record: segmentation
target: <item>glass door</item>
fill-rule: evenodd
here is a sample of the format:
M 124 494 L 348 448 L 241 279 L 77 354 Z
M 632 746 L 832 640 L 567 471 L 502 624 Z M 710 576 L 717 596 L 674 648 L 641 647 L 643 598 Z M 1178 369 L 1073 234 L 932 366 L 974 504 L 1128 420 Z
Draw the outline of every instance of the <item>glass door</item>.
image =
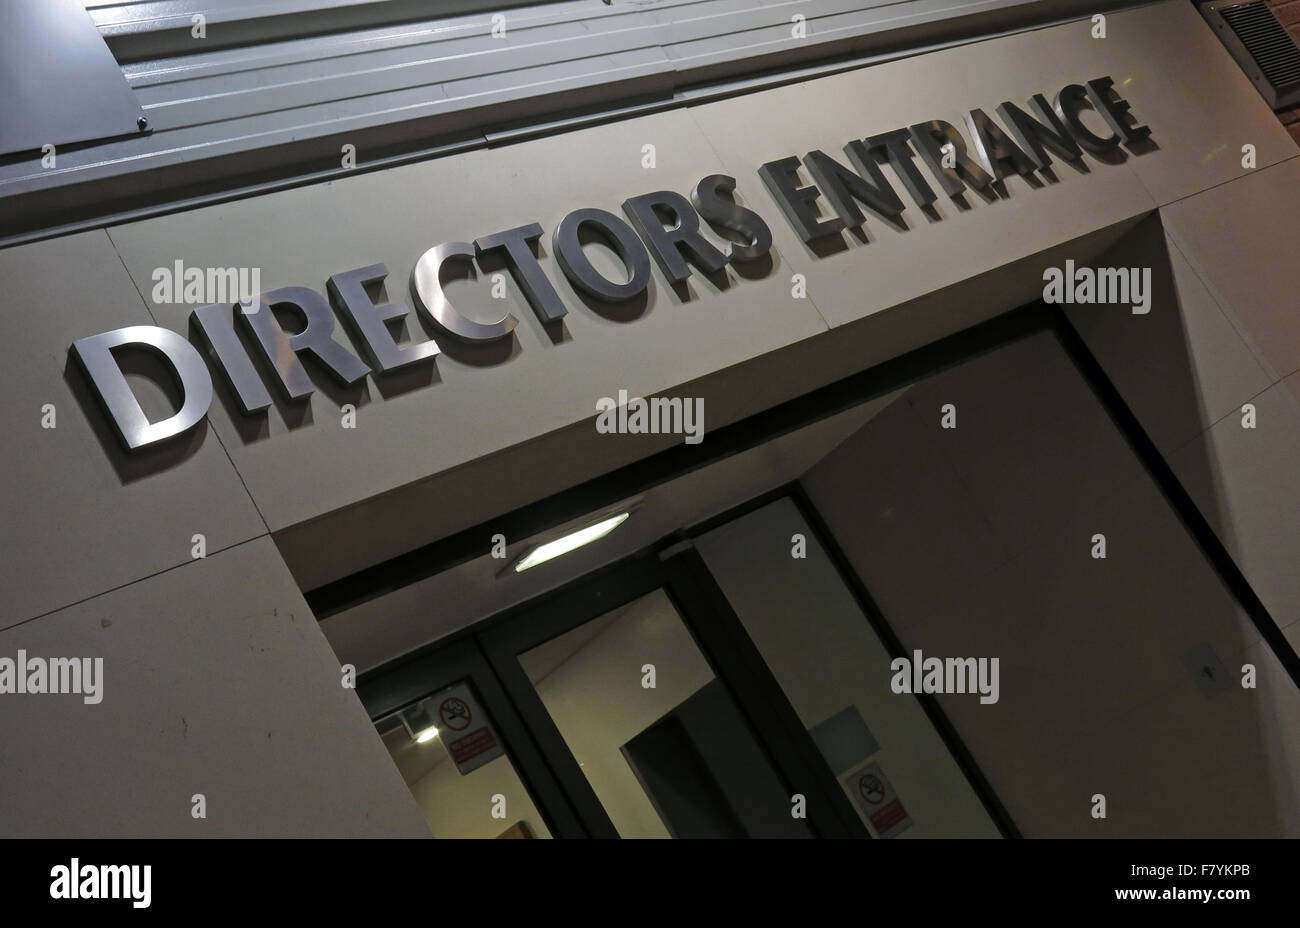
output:
M 624 837 L 810 837 L 806 821 L 791 815 L 791 799 L 734 702 L 701 653 L 665 589 L 658 588 L 521 653 L 518 661 L 618 833 Z
M 718 626 L 735 620 L 719 594 L 713 604 L 703 600 L 681 568 L 680 553 L 664 561 L 649 556 L 605 574 L 493 628 L 481 636 L 487 656 L 593 833 L 621 837 L 756 837 L 797 838 L 854 833 L 845 826 L 846 808 L 828 799 L 835 785 L 788 740 L 785 724 L 768 709 L 771 693 L 759 693 L 736 660 L 729 636 L 717 637 Z
M 871 832 L 860 815 L 694 546 L 683 542 L 662 553 L 641 555 L 480 624 L 454 642 L 361 681 L 362 700 L 436 837 L 867 837 Z
M 473 641 L 462 640 L 406 663 L 375 681 L 363 680 L 358 691 L 385 745 L 436 838 L 546 838 L 587 834 Z

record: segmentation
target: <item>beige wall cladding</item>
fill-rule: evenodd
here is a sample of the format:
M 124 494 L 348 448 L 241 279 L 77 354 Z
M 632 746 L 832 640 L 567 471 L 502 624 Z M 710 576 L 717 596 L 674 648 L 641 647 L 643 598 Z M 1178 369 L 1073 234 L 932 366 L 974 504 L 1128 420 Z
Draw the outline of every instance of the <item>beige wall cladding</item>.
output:
M 103 658 L 102 702 L 87 705 L 79 695 L 11 694 L 0 697 L 0 726 L 7 744 L 0 772 L 0 793 L 8 798 L 0 829 L 5 836 L 419 836 L 427 833 L 420 814 L 352 690 L 342 687 L 339 665 L 270 540 L 264 537 L 0 633 L 0 656 Z M 192 796 L 206 797 L 206 819 L 192 817 Z
M 1216 303 L 1242 343 L 1248 346 L 1264 375 L 1262 385 L 1252 391 L 1244 381 L 1225 397 L 1217 418 L 1207 431 L 1167 454 L 1169 462 L 1278 624 L 1284 627 L 1300 620 L 1300 470 L 1300 301 L 1293 282 L 1296 259 L 1294 216 L 1300 208 L 1300 159 L 1293 159 L 1163 208 L 1159 212 L 1169 240 Z M 1230 368 L 1247 369 L 1232 338 L 1224 333 L 1213 353 L 1196 361 L 1194 375 L 1203 380 Z M 1243 427 L 1245 403 L 1253 405 L 1255 428 Z
M 1300 214 L 1300 159 L 1293 159 L 1160 209 L 1165 229 L 1263 365 L 1272 383 L 1300 369 L 1300 294 L 1296 286 L 1295 270 L 1300 257 L 1296 239 L 1296 216 Z
M 928 119 L 941 119 L 963 128 L 964 112 L 977 106 L 991 115 L 1004 99 L 1023 107 L 1030 94 L 1041 92 L 1050 99 L 1064 85 L 1110 75 L 1138 121 L 1150 127 L 1155 150 L 1124 154 L 1120 164 L 1104 164 L 1086 155 L 1087 175 L 1054 160 L 1054 182 L 1031 184 L 1016 175 L 1005 180 L 1008 197 L 991 203 L 972 193 L 964 210 L 942 196 L 936 207 L 943 221 L 929 219 L 905 197 L 907 231 L 868 217 L 866 243 L 847 232 L 816 243 L 816 253 L 797 239 L 785 223 L 775 223 L 777 238 L 797 268 L 809 274 L 809 293 L 832 325 L 899 303 L 1005 262 L 1249 172 L 1241 164 L 1241 144 L 1253 144 L 1260 167 L 1296 155 L 1296 146 L 1189 3 L 1174 2 L 1108 15 L 1107 39 L 1093 39 L 1090 20 L 991 40 L 691 109 L 723 161 L 739 177 L 750 176 L 763 162 L 817 148 L 840 158 L 843 143 Z M 1084 116 L 1100 132 L 1103 124 L 1093 113 Z
M 7 397 L 0 415 L 6 450 L 0 508 L 5 554 L 0 560 L 0 629 L 190 560 L 194 534 L 203 534 L 210 553 L 264 533 L 265 527 L 220 443 L 206 422 L 177 442 L 155 452 L 127 455 L 97 404 L 96 396 L 67 350 L 76 339 L 119 327 L 153 322 L 106 234 L 98 231 L 0 251 L 0 275 L 10 321 L 1 347 Z M 164 419 L 169 408 L 162 392 L 132 368 L 128 377 L 147 412 Z M 53 406 L 55 428 L 43 428 L 46 404 Z
M 1296 155 L 1297 145 L 1191 3 L 1172 0 L 1106 16 L 1106 38 L 1094 40 L 1090 20 L 1056 27 L 1044 41 L 1061 73 L 1076 83 L 1106 73 L 1114 79 L 1116 90 L 1133 104 L 1133 114 L 1152 129 L 1152 138 L 1160 149 L 1127 162 L 1157 202 L 1164 205 Z M 1243 145 L 1255 146 L 1256 169 L 1243 166 Z
M 809 295 L 833 327 L 857 320 L 1154 209 L 1156 204 L 1131 166 L 1155 154 L 1127 155 L 1121 164 L 1105 164 L 1085 155 L 1087 174 L 1053 159 L 1054 183 L 1008 176 L 1004 182 L 1007 196 L 990 202 L 969 190 L 961 207 L 942 193 L 919 158 L 915 162 L 939 197 L 933 217 L 925 215 L 906 194 L 889 166 L 882 169 L 904 201 L 904 231 L 868 212 L 863 238 L 845 231 L 806 246 L 787 223 L 755 172 L 766 162 L 819 149 L 847 165 L 842 148 L 848 142 L 934 119 L 950 122 L 967 134 L 962 114 L 979 107 L 992 116 L 998 103 L 1009 100 L 1023 107 L 1035 92 L 1051 97 L 1063 86 L 1106 74 L 1089 63 L 1066 72 L 1057 59 L 1076 42 L 1071 25 L 979 43 L 694 108 L 690 111 L 731 174 L 755 180 L 754 207 L 770 221 L 776 242 L 795 269 L 807 277 Z M 1178 120 L 1178 109 L 1145 108 L 1141 97 L 1133 97 L 1133 109 L 1160 134 L 1160 124 Z M 832 209 L 824 198 L 818 202 L 824 216 Z M 804 169 L 803 183 L 813 182 Z
M 115 227 L 109 232 L 140 291 L 151 297 L 153 269 L 181 260 L 188 266 L 259 267 L 265 289 L 296 284 L 322 290 L 330 274 L 381 261 L 389 268 L 386 297 L 409 304 L 409 271 L 423 250 L 442 241 L 462 241 L 535 220 L 545 228 L 540 261 L 570 308 L 561 333 L 545 332 L 511 285 L 505 305 L 521 322 L 505 348 L 466 349 L 447 343 L 435 366 L 341 390 L 317 370 L 318 393 L 299 407 L 281 401 L 262 418 L 240 415 L 221 383 L 209 418 L 272 530 L 277 532 L 591 420 L 599 396 L 667 391 L 801 342 L 834 327 L 911 302 L 1149 213 L 1164 199 L 1218 184 L 1235 173 L 1217 151 L 1238 135 L 1252 136 L 1262 165 L 1296 150 L 1190 9 L 1176 2 L 1110 15 L 1108 39 L 1092 40 L 1087 21 L 1005 37 L 737 98 Z M 1110 73 L 1159 147 L 1111 165 L 1089 158 L 1087 174 L 1057 162 L 1056 180 L 1032 188 L 1019 176 L 1007 179 L 1008 198 L 990 203 L 971 193 L 966 211 L 943 198 L 935 222 L 909 207 L 905 233 L 869 217 L 865 242 L 848 236 L 815 254 L 796 239 L 754 171 L 762 161 L 821 148 L 835 155 L 851 139 L 933 118 L 960 123 L 963 110 L 1019 100 Z M 736 174 L 741 202 L 757 210 L 775 230 L 776 246 L 770 269 L 729 273 L 725 288 L 696 275 L 684 292 L 673 292 L 656 269 L 647 300 L 630 310 L 598 310 L 577 297 L 550 255 L 550 232 L 568 210 L 589 205 L 617 212 L 625 197 L 664 188 L 686 193 L 700 177 L 719 170 Z M 448 292 L 468 313 L 485 315 L 503 304 L 486 298 L 486 283 L 455 280 Z M 189 305 L 153 305 L 161 324 L 188 333 Z M 897 343 L 910 315 L 898 311 L 874 338 Z M 711 406 L 709 422 L 728 421 L 746 405 Z M 358 428 L 341 429 L 339 406 L 358 405 Z M 808 299 L 791 298 L 792 275 L 807 278 Z M 1211 67 L 1186 73 L 1175 64 L 1204 57 Z M 411 314 L 407 331 L 423 339 L 425 326 Z M 655 168 L 645 168 L 646 146 L 654 146 Z M 350 336 L 339 326 L 334 337 L 351 348 Z M 949 332 L 970 321 L 955 315 Z
M 542 223 L 544 265 L 569 309 L 558 344 L 543 328 L 511 282 L 505 307 L 520 321 L 506 348 L 462 348 L 442 337 L 443 354 L 421 374 L 372 380 L 352 393 L 324 387 L 299 411 L 281 403 L 261 419 L 234 412 L 221 389 L 209 415 L 273 531 L 494 453 L 595 415 L 596 399 L 626 389 L 632 395 L 651 395 L 826 329 L 813 303 L 789 299 L 789 269 L 779 252 L 767 277 L 749 281 L 735 275 L 722 293 L 698 276 L 690 281 L 694 297 L 684 302 L 656 276 L 647 299 L 637 306 L 600 311 L 585 304 L 561 276 L 551 254 L 550 233 L 569 210 L 589 205 L 618 213 L 625 197 L 664 188 L 688 192 L 698 179 L 722 167 L 686 112 L 672 112 L 507 147 L 457 156 L 117 228 L 110 232 L 132 274 L 146 289 L 152 268 L 172 264 L 261 267 L 265 289 L 294 284 L 323 290 L 330 274 L 383 261 L 389 269 L 387 296 L 410 305 L 408 282 L 414 262 L 425 249 L 444 241 L 463 241 L 534 221 Z M 481 287 L 462 281 L 448 283 L 449 297 L 483 318 L 503 307 Z M 154 308 L 163 324 L 185 332 L 189 306 L 167 305 Z M 345 401 L 358 405 L 358 428 L 340 429 L 339 406 Z M 656 169 L 642 168 L 642 145 L 656 145 Z M 411 316 L 409 330 L 420 333 L 422 324 Z M 341 326 L 336 340 L 352 346 Z M 757 179 L 742 179 L 752 191 Z
M 1269 376 L 1175 243 L 1166 235 L 1158 217 L 1152 217 L 1095 260 L 1099 268 L 1150 268 L 1152 273 L 1151 307 L 1146 314 L 1134 314 L 1128 304 L 1065 306 L 1066 314 L 1163 455 L 1178 450 L 1270 384 Z
M 621 435 L 615 440 L 596 432 L 589 420 L 395 491 L 275 533 L 276 541 L 296 579 L 307 589 L 471 526 L 678 443 L 674 435 Z M 1042 268 L 1073 257 L 1090 260 L 1122 236 L 1134 221 L 1112 226 L 949 287 L 687 383 L 673 394 L 705 399 L 706 435 L 732 422 L 875 365 L 1036 299 L 1042 290 Z M 320 537 L 347 537 L 349 544 L 321 547 Z M 490 492 L 464 493 L 465 485 L 490 488 Z
M 1300 159 L 1292 159 L 1168 205 L 1098 258 L 1097 265 L 1153 268 L 1154 300 L 1150 314 L 1133 316 L 1125 306 L 1070 306 L 1066 312 L 1278 624 L 1285 628 L 1300 619 L 1300 456 L 1300 296 L 1295 294 L 1293 217 L 1300 208 Z M 1243 427 L 1246 403 L 1254 407 L 1254 428 Z
M 1300 404 L 1294 391 L 1300 388 L 1300 374 L 1289 384 L 1280 382 L 1249 401 L 1254 407 L 1256 428 L 1243 428 L 1243 412 L 1231 412 L 1204 434 L 1168 457 L 1169 464 L 1274 618 L 1283 629 L 1300 620 L 1300 464 Z

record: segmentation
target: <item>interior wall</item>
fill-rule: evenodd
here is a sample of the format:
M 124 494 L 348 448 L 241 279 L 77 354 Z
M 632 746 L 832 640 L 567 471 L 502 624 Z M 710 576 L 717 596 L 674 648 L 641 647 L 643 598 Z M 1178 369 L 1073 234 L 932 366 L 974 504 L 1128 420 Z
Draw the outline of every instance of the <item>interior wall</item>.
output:
M 520 659 L 530 678 L 546 673 L 534 682 L 539 695 L 621 836 L 666 837 L 670 835 L 619 748 L 714 678 L 712 672 L 665 593 L 657 591 L 628 604 L 604 623 L 601 632 L 547 671 L 538 671 L 551 663 L 545 652 L 556 647 L 563 650 L 573 646 L 557 638 Z M 654 664 L 658 684 L 652 689 L 642 688 L 643 664 Z
M 1300 834 L 1300 773 L 1294 735 L 1300 728 L 1300 693 L 1222 584 L 1051 335 L 1043 332 L 923 380 L 810 472 L 805 487 L 908 652 L 920 648 L 926 656 L 1000 658 L 1001 695 L 991 706 L 963 694 L 937 697 L 1019 828 L 1028 836 L 1268 836 Z M 941 406 L 956 406 L 957 428 L 940 428 Z M 1242 668 L 1248 662 L 1258 670 L 1257 688 L 1242 688 Z M 1107 797 L 1107 818 L 1092 817 L 1097 793 Z M 1106 558 L 1093 557 L 1097 532 L 1106 535 Z M 1206 685 L 1206 665 L 1223 685 Z M 1222 803 L 1206 802 L 1207 794 L 1232 798 Z
M 619 833 L 626 837 L 669 837 L 668 831 L 620 748 L 716 678 L 665 592 L 655 590 L 602 619 L 603 627 L 593 638 L 580 628 L 520 657 L 546 707 Z M 789 816 L 789 801 L 771 770 L 761 764 L 752 768 L 749 779 L 779 803 L 793 837 L 801 831 Z M 642 685 L 645 664 L 654 665 L 656 684 L 651 689 Z M 571 635 L 582 635 L 582 643 L 575 648 Z
M 495 838 L 517 822 L 526 825 L 534 837 L 548 837 L 549 831 L 507 756 L 501 756 L 463 776 L 449 758 L 444 759 L 409 786 L 435 838 Z M 491 817 L 496 795 L 503 797 L 506 817 L 498 819 Z M 396 737 L 410 737 L 401 729 Z

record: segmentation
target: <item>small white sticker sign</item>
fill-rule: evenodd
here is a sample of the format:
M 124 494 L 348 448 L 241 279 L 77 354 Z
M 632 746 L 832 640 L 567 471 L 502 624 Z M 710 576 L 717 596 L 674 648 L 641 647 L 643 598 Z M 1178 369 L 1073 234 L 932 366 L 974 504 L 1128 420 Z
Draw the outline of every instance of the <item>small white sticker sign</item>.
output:
M 911 826 L 913 822 L 878 763 L 873 762 L 846 775 L 843 779 L 844 785 L 868 821 L 869 827 L 876 837 L 888 838 L 896 836 Z
M 460 682 L 435 697 L 438 724 L 442 742 L 461 775 L 465 775 L 504 754 L 504 749 L 485 713 L 475 699 L 468 685 Z

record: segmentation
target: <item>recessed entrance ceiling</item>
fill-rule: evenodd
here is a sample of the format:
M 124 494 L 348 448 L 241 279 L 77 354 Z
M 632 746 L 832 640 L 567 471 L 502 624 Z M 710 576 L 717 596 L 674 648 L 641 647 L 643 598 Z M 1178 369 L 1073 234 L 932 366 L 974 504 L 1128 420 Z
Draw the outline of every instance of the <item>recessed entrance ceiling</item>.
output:
M 616 501 L 598 511 L 633 508 L 633 516 L 602 540 L 520 574 L 507 569 L 513 557 L 533 545 L 550 540 L 591 522 L 592 513 L 531 538 L 510 541 L 508 558 L 492 558 L 485 538 L 484 554 L 426 579 L 323 620 L 321 626 L 341 662 L 354 664 L 361 673 L 642 549 L 682 528 L 694 525 L 765 492 L 795 480 L 904 392 L 896 391 L 654 487 L 634 498 Z

